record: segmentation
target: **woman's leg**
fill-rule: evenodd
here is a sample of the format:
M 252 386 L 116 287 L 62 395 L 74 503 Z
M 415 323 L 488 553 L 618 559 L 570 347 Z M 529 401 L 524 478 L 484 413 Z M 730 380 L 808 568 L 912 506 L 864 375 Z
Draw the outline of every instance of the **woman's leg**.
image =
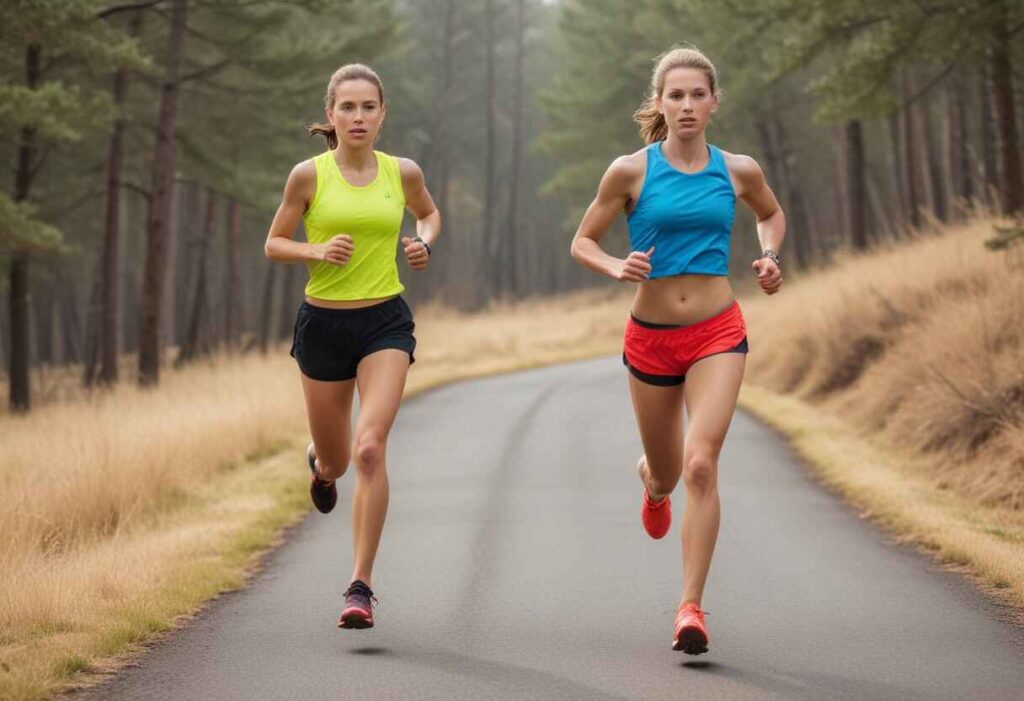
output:
M 356 381 L 360 398 L 360 407 L 355 429 L 352 452 L 357 471 L 352 510 L 355 563 L 352 579 L 371 584 L 372 569 L 384 524 L 389 498 L 389 487 L 386 469 L 386 442 L 400 404 L 410 363 L 409 353 L 396 349 L 386 349 L 369 354 L 359 363 Z
M 683 467 L 683 432 L 682 421 L 684 386 L 658 386 L 645 383 L 630 374 L 629 383 L 636 419 L 645 453 L 640 466 L 641 475 L 652 501 L 659 502 L 672 492 L 679 480 Z
M 695 363 L 687 372 L 684 393 L 688 421 L 682 463 L 686 497 L 682 523 L 683 577 L 683 603 L 691 602 L 700 605 L 719 529 L 720 507 L 718 488 L 718 459 L 735 407 L 745 365 L 745 353 L 723 353 L 705 358 Z
M 319 477 L 324 480 L 336 479 L 346 472 L 350 458 L 351 410 L 355 380 L 337 381 L 318 381 L 301 374 L 306 404 L 308 421 L 313 440 Z

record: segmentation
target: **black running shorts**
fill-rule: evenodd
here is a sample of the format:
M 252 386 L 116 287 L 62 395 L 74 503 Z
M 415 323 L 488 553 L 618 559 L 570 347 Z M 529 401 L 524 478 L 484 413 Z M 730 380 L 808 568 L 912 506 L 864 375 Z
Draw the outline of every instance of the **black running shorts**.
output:
M 305 301 L 300 305 L 295 324 L 291 354 L 296 360 L 302 373 L 313 379 L 323 381 L 341 381 L 355 378 L 357 365 L 365 356 L 384 349 L 396 349 L 409 353 L 410 365 L 414 360 L 415 338 L 413 334 L 415 327 L 411 310 L 401 297 L 396 297 L 376 305 L 353 309 L 337 309 L 314 306 Z

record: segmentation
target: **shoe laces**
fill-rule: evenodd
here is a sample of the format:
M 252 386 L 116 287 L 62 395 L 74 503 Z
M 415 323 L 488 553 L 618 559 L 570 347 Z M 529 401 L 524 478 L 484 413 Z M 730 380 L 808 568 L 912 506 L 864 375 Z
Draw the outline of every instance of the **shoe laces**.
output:
M 702 618 L 710 615 L 710 613 L 702 609 L 697 605 L 691 602 L 687 602 L 679 606 L 677 610 L 677 615 L 682 615 L 684 611 L 693 613 Z
M 351 583 L 345 594 L 345 597 L 352 595 L 362 596 L 373 602 L 374 606 L 380 603 L 370 587 L 360 580 L 357 580 Z

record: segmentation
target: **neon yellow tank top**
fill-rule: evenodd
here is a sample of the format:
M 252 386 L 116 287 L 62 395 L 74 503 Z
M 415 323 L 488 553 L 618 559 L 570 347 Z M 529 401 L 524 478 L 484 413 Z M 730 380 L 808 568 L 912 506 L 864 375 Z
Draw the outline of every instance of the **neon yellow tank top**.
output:
M 405 201 L 398 158 L 376 151 L 377 175 L 371 183 L 362 187 L 352 185 L 343 178 L 331 150 L 313 158 L 316 169 L 317 180 L 315 196 L 303 217 L 307 239 L 310 243 L 324 243 L 337 234 L 348 234 L 353 238 L 354 251 L 347 264 L 340 266 L 322 261 L 307 262 L 310 278 L 305 290 L 306 295 L 314 298 L 342 301 L 382 298 L 400 294 L 404 288 L 399 279 L 396 261 L 398 236 L 404 212 Z

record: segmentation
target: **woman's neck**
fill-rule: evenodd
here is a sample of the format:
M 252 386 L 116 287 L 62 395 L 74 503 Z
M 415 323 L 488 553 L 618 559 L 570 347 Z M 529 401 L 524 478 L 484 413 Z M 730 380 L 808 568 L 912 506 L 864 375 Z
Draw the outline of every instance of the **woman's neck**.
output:
M 334 157 L 338 165 L 354 171 L 362 171 L 375 166 L 376 160 L 372 144 L 361 145 L 354 147 L 348 146 L 343 143 L 340 143 L 334 150 Z
M 708 157 L 708 148 L 704 133 L 702 130 L 699 134 L 687 139 L 680 138 L 674 134 L 669 133 L 663 145 L 663 153 L 675 162 L 686 167 L 697 167 L 705 163 Z

